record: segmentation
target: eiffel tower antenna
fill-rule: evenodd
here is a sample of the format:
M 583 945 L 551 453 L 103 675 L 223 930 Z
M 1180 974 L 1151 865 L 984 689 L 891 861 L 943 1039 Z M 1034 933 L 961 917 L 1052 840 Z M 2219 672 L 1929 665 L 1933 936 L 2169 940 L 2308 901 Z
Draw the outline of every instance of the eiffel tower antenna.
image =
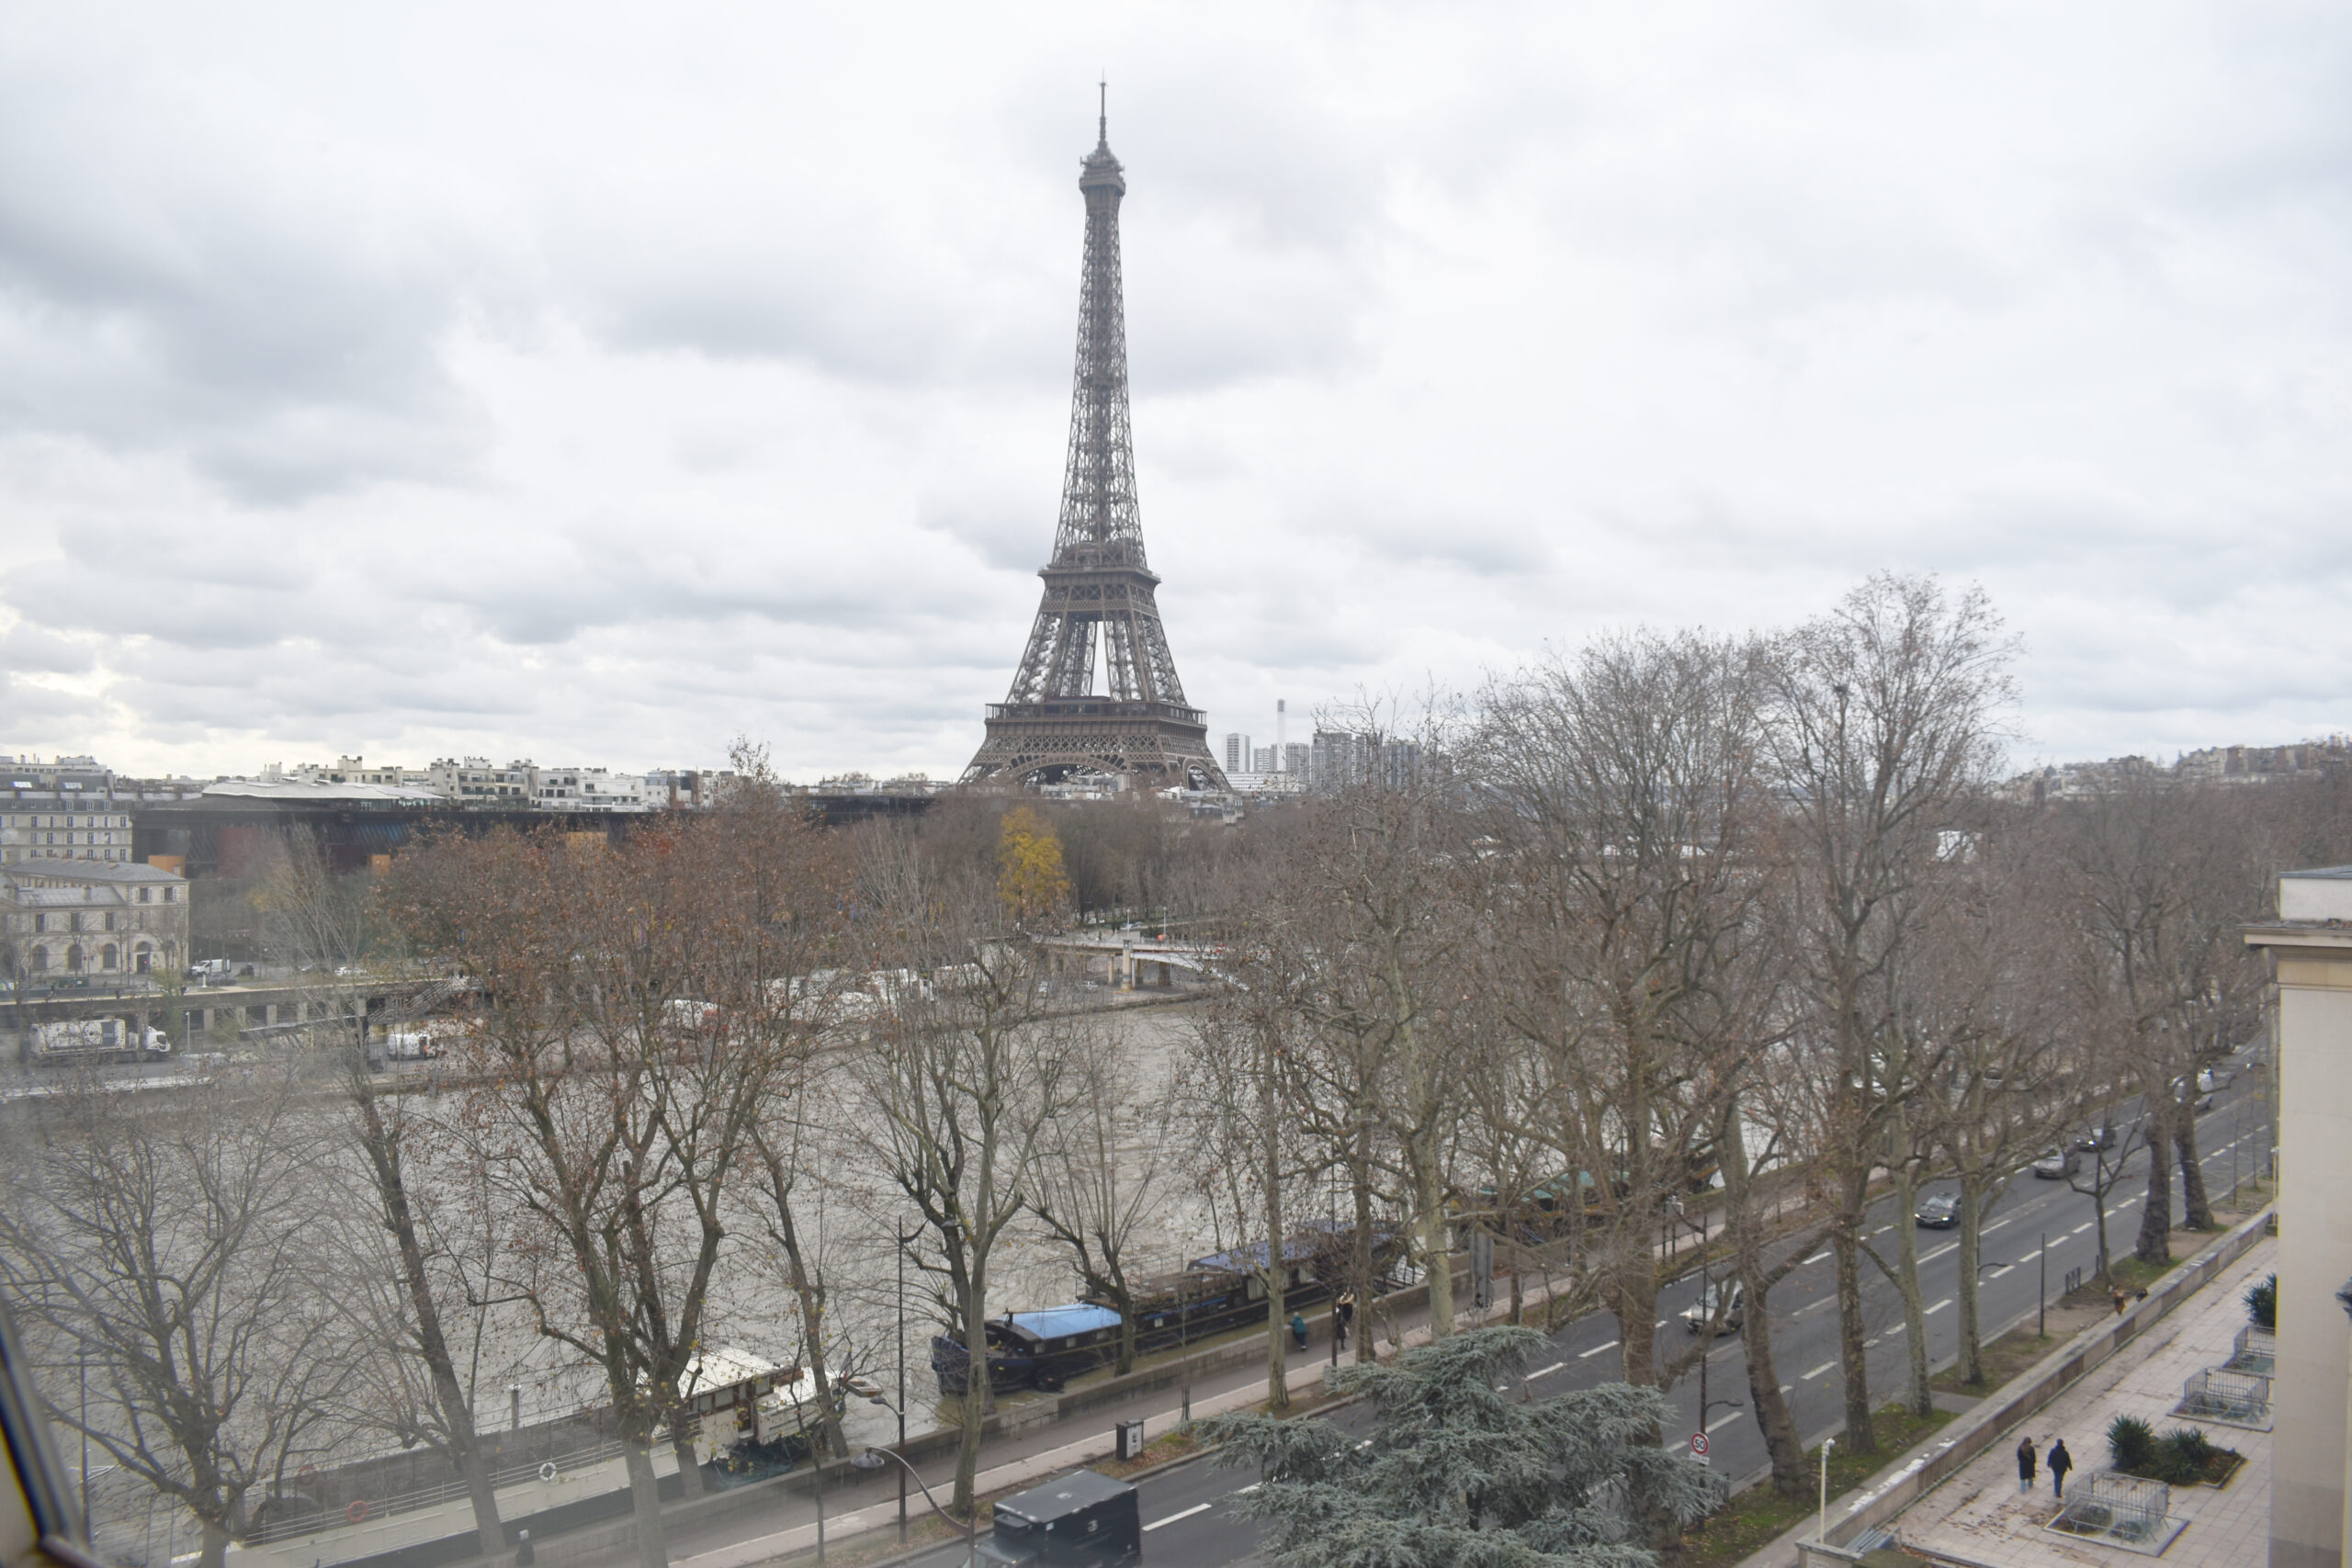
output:
M 1081 773 L 1124 776 L 1139 787 L 1226 788 L 1227 784 L 1209 750 L 1204 714 L 1187 705 L 1156 604 L 1157 578 L 1146 559 L 1134 475 L 1117 213 L 1126 188 L 1122 167 L 1107 145 L 1107 73 L 1099 87 L 1098 147 L 1082 160 L 1079 186 L 1087 209 L 1084 255 L 1069 440 L 1060 512 L 1039 611 L 1005 700 L 986 712 L 986 739 L 962 777 L 965 784 L 1057 782 Z M 1098 643 L 1109 691 L 1093 690 Z

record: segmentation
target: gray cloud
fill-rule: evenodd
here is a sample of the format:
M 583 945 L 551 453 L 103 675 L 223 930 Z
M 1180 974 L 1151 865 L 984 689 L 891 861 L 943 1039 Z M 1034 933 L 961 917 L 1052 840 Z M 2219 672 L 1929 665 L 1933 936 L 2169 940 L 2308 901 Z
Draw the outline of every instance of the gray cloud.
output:
M 34 14 L 0 43 L 0 749 L 100 750 L 125 766 L 209 772 L 339 750 L 707 761 L 733 733 L 767 734 L 787 769 L 961 765 L 1028 629 L 1060 479 L 1094 66 L 1112 74 L 1112 139 L 1130 175 L 1125 236 L 1143 514 L 1187 689 L 1222 730 L 1271 731 L 1271 701 L 1455 681 L 1605 625 L 1786 623 L 1884 564 L 1984 581 L 2026 638 L 2029 750 L 2155 750 L 2347 726 L 2352 339 L 2344 293 L 2352 128 L 2340 99 L 2352 22 L 2325 11 L 2006 13 L 1845 6 L 1674 17 L 1529 6 L 1419 12 L 1331 7 L 988 16 L 575 11 L 567 28 L 497 29 L 469 15 Z

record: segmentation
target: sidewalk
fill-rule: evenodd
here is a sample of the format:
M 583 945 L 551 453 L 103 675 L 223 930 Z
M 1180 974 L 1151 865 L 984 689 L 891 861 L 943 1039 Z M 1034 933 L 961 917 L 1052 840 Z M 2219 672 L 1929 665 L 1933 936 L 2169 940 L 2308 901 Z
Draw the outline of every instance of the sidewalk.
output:
M 2069 1495 L 2109 1464 L 2104 1433 L 2118 1415 L 2138 1416 L 2161 1434 L 2187 1425 L 2203 1431 L 2217 1446 L 2238 1450 L 2246 1461 L 2225 1487 L 2172 1487 L 2169 1517 L 2186 1525 L 2161 1555 L 2169 1568 L 2221 1568 L 2260 1561 L 2267 1549 L 2274 1434 L 2171 1415 L 2188 1378 L 2229 1359 L 2234 1335 L 2247 1322 L 2243 1298 L 2246 1286 L 2276 1268 L 2278 1243 L 2267 1238 L 2215 1278 L 2181 1314 L 2177 1329 L 2152 1333 L 2094 1371 L 1901 1515 L 1894 1529 L 1904 1544 L 1994 1568 L 2052 1568 L 2145 1562 L 2145 1554 L 2048 1530 L 2059 1509 L 2044 1470 L 2031 1494 L 2018 1491 L 2014 1438 L 2030 1434 L 2044 1452 L 2051 1439 L 2063 1437 L 2077 1463 Z

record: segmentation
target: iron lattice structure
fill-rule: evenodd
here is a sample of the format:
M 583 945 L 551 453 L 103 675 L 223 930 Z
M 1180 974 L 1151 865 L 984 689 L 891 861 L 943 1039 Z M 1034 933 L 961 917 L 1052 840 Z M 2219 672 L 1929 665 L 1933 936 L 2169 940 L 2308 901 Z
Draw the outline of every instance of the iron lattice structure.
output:
M 1044 570 L 1042 604 L 1006 699 L 987 710 L 986 738 L 962 778 L 967 784 L 1057 781 L 1080 773 L 1124 774 L 1141 786 L 1227 787 L 1209 748 L 1204 713 L 1187 705 L 1155 600 L 1159 581 L 1147 561 L 1135 484 L 1118 222 L 1125 186 L 1121 165 L 1107 145 L 1107 117 L 1099 123 L 1098 147 L 1083 160 L 1079 185 L 1086 205 L 1086 235 L 1068 462 L 1053 556 Z M 1108 694 L 1093 691 L 1098 645 Z

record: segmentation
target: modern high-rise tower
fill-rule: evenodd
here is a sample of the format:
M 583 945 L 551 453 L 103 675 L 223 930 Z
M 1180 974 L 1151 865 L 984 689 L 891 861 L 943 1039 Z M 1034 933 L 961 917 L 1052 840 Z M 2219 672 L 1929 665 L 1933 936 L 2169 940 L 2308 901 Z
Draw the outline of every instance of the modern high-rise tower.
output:
M 1207 741 L 1204 714 L 1186 703 L 1155 600 L 1159 580 L 1147 564 L 1135 486 L 1117 215 L 1125 186 L 1121 165 L 1108 148 L 1106 115 L 1079 182 L 1086 207 L 1086 232 L 1071 422 L 1064 491 L 1052 558 L 1040 573 L 1045 584 L 1040 609 L 1006 700 L 987 709 L 986 739 L 962 776 L 964 784 L 1055 782 L 1082 772 L 1128 776 L 1137 787 L 1227 787 Z M 1105 669 L 1107 694 L 1093 691 L 1098 643 Z

